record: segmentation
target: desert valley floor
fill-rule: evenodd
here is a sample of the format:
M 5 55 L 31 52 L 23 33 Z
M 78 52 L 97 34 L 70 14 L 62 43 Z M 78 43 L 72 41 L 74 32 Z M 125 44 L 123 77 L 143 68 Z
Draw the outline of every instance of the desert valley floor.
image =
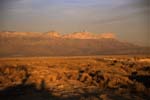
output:
M 0 58 L 0 99 L 3 100 L 150 100 L 150 56 L 88 56 L 84 57 L 28 57 L 4 58 Z

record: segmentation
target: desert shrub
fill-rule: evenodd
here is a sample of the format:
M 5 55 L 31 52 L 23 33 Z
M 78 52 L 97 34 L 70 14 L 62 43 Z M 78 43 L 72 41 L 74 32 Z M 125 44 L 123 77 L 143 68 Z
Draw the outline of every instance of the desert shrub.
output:
M 83 73 L 80 79 L 78 79 L 82 82 L 89 83 L 93 80 L 92 79 L 89 75 L 88 73 Z
M 150 72 L 150 66 L 144 66 L 139 70 L 148 71 Z
M 140 92 L 144 92 L 146 88 L 145 87 L 142 83 L 137 82 L 136 81 L 134 85 L 135 87 L 135 91 Z
M 23 65 L 17 66 L 5 65 L 7 66 L 0 67 L 0 71 L 1 75 L 0 76 L 2 80 L 1 81 L 3 82 L 0 83 L 3 87 L 7 87 L 11 85 L 21 84 L 25 84 L 27 80 L 30 75 L 28 73 L 27 67 Z
M 64 73 L 67 78 L 67 79 L 71 79 L 72 75 L 70 72 L 65 73 L 67 72 L 64 72 Z
M 112 77 L 111 78 L 108 82 L 108 86 L 109 88 L 113 88 L 126 87 L 129 85 L 133 84 L 133 82 L 127 77 L 122 76 L 118 75 L 115 75 Z

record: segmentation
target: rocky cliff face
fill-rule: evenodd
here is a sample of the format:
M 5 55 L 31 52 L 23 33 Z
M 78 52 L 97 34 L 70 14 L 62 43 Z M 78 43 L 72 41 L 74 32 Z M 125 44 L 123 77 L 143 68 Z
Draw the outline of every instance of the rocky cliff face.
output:
M 99 34 L 95 34 L 87 32 L 75 32 L 77 33 L 67 34 L 62 37 L 66 38 L 77 39 L 97 39 L 108 38 L 115 39 L 116 36 L 112 33 L 107 33 Z
M 61 38 L 63 36 L 59 33 L 54 31 L 49 31 L 51 32 L 47 32 L 43 34 L 45 36 L 51 38 Z

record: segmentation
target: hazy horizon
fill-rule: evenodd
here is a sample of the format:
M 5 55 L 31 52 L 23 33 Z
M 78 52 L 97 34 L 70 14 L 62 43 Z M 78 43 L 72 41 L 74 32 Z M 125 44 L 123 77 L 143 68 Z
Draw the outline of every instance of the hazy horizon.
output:
M 130 42 L 136 44 L 147 46 L 149 46 L 150 45 L 149 38 L 149 28 L 148 30 L 149 20 L 148 18 L 149 14 L 149 10 L 148 1 L 150 0 L 109 0 L 105 1 L 95 0 L 10 0 L 1 0 L 0 7 L 1 16 L 0 17 L 0 31 L 10 31 L 33 32 L 45 32 L 53 30 L 58 32 L 61 33 L 70 33 L 77 32 L 85 30 L 92 33 L 98 33 L 96 34 L 111 32 L 116 34 L 119 39 Z

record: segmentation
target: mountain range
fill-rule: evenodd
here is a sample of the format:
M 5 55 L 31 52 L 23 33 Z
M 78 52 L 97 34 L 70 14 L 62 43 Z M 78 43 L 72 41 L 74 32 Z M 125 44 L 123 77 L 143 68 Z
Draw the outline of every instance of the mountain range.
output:
M 108 33 L 96 34 L 88 32 L 77 32 L 69 34 L 61 34 L 57 32 L 53 31 L 43 33 L 29 32 L 19 32 L 7 31 L 3 31 L 5 32 L 0 32 L 0 57 L 7 57 L 26 56 L 82 56 L 101 55 L 124 55 L 129 54 L 127 55 L 134 54 L 150 54 L 150 48 L 148 47 L 144 47 L 121 41 L 116 37 L 114 33 Z
M 116 36 L 112 33 L 111 33 L 95 34 L 87 32 L 77 32 L 70 34 L 61 34 L 57 32 L 53 31 L 48 32 L 44 33 L 30 32 L 18 32 L 9 31 L 5 32 L 0 32 L 0 37 L 43 37 L 47 38 L 45 37 L 50 38 L 57 38 L 72 39 L 94 39 L 109 38 L 115 38 Z

